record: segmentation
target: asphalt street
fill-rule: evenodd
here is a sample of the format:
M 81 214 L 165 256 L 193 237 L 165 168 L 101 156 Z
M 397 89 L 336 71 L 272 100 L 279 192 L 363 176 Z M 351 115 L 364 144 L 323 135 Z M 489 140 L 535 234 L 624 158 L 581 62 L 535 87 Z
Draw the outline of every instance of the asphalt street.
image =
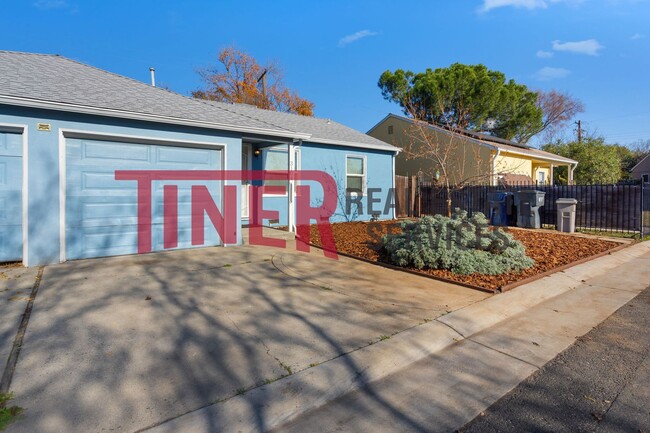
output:
M 464 433 L 513 432 L 622 432 L 643 433 L 650 432 L 650 286 L 635 298 L 531 376 L 458 431 Z

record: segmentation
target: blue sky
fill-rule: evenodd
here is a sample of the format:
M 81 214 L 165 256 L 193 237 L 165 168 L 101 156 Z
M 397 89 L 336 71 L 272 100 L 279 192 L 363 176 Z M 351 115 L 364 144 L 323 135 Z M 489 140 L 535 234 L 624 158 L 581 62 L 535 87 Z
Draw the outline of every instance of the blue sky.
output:
M 212 64 L 219 49 L 232 43 L 263 61 L 276 60 L 281 64 L 288 85 L 316 104 L 316 113 L 365 131 L 390 112 L 399 112 L 399 107 L 383 100 L 376 83 L 383 70 L 402 68 L 417 71 L 449 65 L 454 62 L 481 63 L 535 89 L 556 89 L 569 92 L 583 101 L 587 111 L 580 116 L 587 132 L 602 134 L 611 142 L 627 143 L 650 136 L 650 0 L 510 0 L 396 1 L 185 1 L 181 2 L 138 0 L 125 1 L 23 0 L 4 2 L 0 28 L 0 49 L 34 52 L 56 53 L 147 82 L 150 66 L 157 68 L 157 81 L 184 95 L 201 85 L 196 69 Z

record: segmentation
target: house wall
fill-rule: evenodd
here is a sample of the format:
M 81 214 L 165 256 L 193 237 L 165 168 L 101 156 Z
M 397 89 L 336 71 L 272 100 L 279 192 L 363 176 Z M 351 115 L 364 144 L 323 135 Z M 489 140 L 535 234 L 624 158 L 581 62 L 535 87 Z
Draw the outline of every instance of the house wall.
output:
M 508 152 L 501 152 L 495 161 L 495 173 L 507 173 L 527 175 L 528 176 L 533 177 L 533 164 L 531 160 L 525 157 L 506 153 Z
M 550 166 L 533 164 L 533 181 L 537 182 L 539 177 L 539 173 L 542 172 L 544 173 L 545 183 L 548 184 L 552 183 Z
M 425 180 L 430 181 L 435 177 L 436 171 L 442 175 L 442 171 L 436 162 L 426 157 L 420 157 L 416 155 L 426 155 L 428 146 L 425 142 L 436 143 L 439 149 L 451 148 L 445 164 L 450 171 L 448 175 L 453 183 L 460 183 L 469 180 L 476 183 L 482 183 L 489 180 L 492 169 L 493 152 L 490 147 L 481 145 L 472 140 L 431 130 L 427 131 L 426 142 L 422 137 L 419 129 L 415 129 L 411 123 L 398 118 L 391 117 L 368 134 L 372 136 L 400 148 L 405 150 L 397 155 L 395 165 L 397 175 L 408 176 L 414 176 L 421 172 Z M 392 126 L 392 133 L 388 132 Z
M 169 125 L 150 122 L 142 122 L 104 117 L 0 105 L 0 126 L 8 124 L 25 125 L 27 129 L 27 153 L 22 155 L 27 162 L 28 178 L 26 188 L 28 217 L 27 224 L 27 256 L 23 258 L 26 265 L 32 266 L 59 262 L 61 241 L 60 234 L 61 221 L 60 216 L 59 172 L 61 159 L 65 155 L 60 155 L 59 131 L 63 129 L 98 133 L 145 137 L 166 140 L 193 141 L 224 145 L 226 150 L 224 169 L 238 169 L 241 165 L 241 137 L 236 134 L 205 129 Z M 51 132 L 37 130 L 37 123 L 47 123 L 51 125 Z M 230 181 L 226 184 L 239 185 L 237 181 Z M 241 232 L 238 239 L 241 243 Z
M 317 143 L 305 142 L 301 147 L 301 170 L 318 170 L 326 172 L 333 177 L 339 187 L 336 193 L 338 197 L 337 209 L 331 219 L 332 222 L 341 222 L 349 220 L 369 221 L 372 217 L 372 211 L 380 212 L 379 219 L 394 219 L 393 207 L 394 203 L 393 192 L 393 152 L 327 145 Z M 346 158 L 348 156 L 362 156 L 366 162 L 366 192 L 360 201 L 361 205 L 355 218 L 354 213 L 356 205 L 351 203 L 350 207 L 351 213 L 346 212 L 346 196 L 345 192 L 346 166 Z M 311 198 L 312 206 L 322 203 L 323 189 L 318 185 L 307 183 L 311 188 Z M 372 198 L 373 204 L 369 203 Z
M 650 155 L 648 155 L 638 164 L 634 168 L 631 173 L 633 178 L 639 180 L 643 179 L 644 174 L 650 178 Z
M 304 142 L 300 147 L 300 169 L 322 171 L 333 177 L 337 185 L 337 189 L 333 192 L 337 198 L 336 209 L 331 218 L 330 222 L 361 221 L 369 221 L 372 217 L 372 212 L 380 212 L 379 219 L 394 219 L 393 208 L 394 201 L 393 192 L 393 153 L 358 148 L 335 146 L 311 142 Z M 361 157 L 365 159 L 366 167 L 366 192 L 360 200 L 360 207 L 352 200 L 349 204 L 350 212 L 347 211 L 348 204 L 346 200 L 346 160 L 348 155 Z M 267 219 L 263 219 L 263 224 L 274 226 L 288 226 L 288 199 L 286 195 L 281 196 L 265 195 L 263 199 L 264 209 L 278 211 L 278 222 L 272 222 Z M 319 182 L 302 181 L 301 185 L 310 186 L 310 202 L 313 207 L 322 205 L 325 192 Z M 253 159 L 253 170 L 261 170 L 263 166 L 264 151 L 261 155 Z

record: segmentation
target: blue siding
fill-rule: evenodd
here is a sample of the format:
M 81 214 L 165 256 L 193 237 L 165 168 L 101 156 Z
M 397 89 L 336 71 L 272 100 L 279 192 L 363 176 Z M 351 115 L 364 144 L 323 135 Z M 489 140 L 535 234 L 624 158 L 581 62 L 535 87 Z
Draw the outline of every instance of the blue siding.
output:
M 339 198 L 336 211 L 330 219 L 331 222 L 341 222 L 349 220 L 366 221 L 370 220 L 372 216 L 369 211 L 369 198 L 367 193 L 361 200 L 362 208 L 358 215 L 354 216 L 355 205 L 351 204 L 351 212 L 346 212 L 345 194 L 346 156 L 363 156 L 366 160 L 366 190 L 373 193 L 373 198 L 378 201 L 372 204 L 372 210 L 381 212 L 379 219 L 393 219 L 392 208 L 385 214 L 387 200 L 391 205 L 392 201 L 390 194 L 393 184 L 393 153 L 389 152 L 319 144 L 309 142 L 302 145 L 301 152 L 301 170 L 319 170 L 330 174 L 335 180 L 338 186 L 337 193 Z M 315 185 L 311 189 L 311 201 L 313 206 L 322 202 L 323 190 Z
M 59 263 L 61 242 L 60 235 L 59 180 L 59 128 L 99 133 L 110 135 L 114 134 L 145 137 L 155 139 L 194 141 L 225 145 L 227 149 L 225 165 L 225 169 L 239 169 L 241 165 L 241 135 L 230 132 L 120 119 L 0 105 L 0 124 L 26 124 L 28 129 L 28 156 L 28 169 L 30 174 L 28 181 L 28 257 L 22 257 L 28 266 L 55 263 Z M 50 123 L 51 132 L 37 130 L 37 123 Z M 240 185 L 235 181 L 228 181 L 229 185 Z M 241 232 L 238 236 L 241 243 Z M 212 225 L 206 223 L 206 228 Z
M 221 168 L 221 151 L 213 149 L 176 147 L 77 139 L 67 139 L 66 144 L 66 258 L 75 259 L 137 253 L 138 234 L 137 215 L 137 181 L 115 181 L 114 170 L 217 170 Z M 174 182 L 178 187 L 178 248 L 191 248 L 191 185 L 207 185 L 215 203 L 221 204 L 221 182 Z M 163 250 L 163 192 L 164 182 L 156 181 L 152 190 L 152 247 L 154 251 Z M 219 239 L 216 231 L 205 215 L 205 246 L 219 245 Z
M 62 223 L 75 235 L 66 241 L 69 257 L 77 257 L 134 252 L 133 219 L 134 182 L 128 187 L 117 186 L 107 172 L 118 168 L 179 168 L 175 161 L 183 160 L 182 166 L 203 167 L 208 160 L 201 151 L 189 152 L 155 144 L 112 144 L 123 147 L 112 149 L 88 142 L 85 147 L 83 160 L 78 139 L 66 138 L 65 155 L 59 155 L 59 133 L 61 129 L 100 134 L 142 137 L 152 140 L 194 141 L 226 146 L 224 169 L 241 169 L 241 134 L 222 131 L 165 124 L 0 105 L 0 124 L 23 124 L 27 126 L 28 139 L 27 164 L 30 175 L 28 181 L 27 225 L 28 255 L 22 259 L 30 266 L 59 262 L 62 242 L 60 236 Z M 367 188 L 380 190 L 375 210 L 382 212 L 392 184 L 392 153 L 306 142 L 301 147 L 301 169 L 306 170 L 322 170 L 332 175 L 339 183 L 338 191 L 343 197 L 331 222 L 345 221 L 345 167 L 347 155 L 363 155 L 367 162 Z M 20 260 L 21 230 L 21 170 L 20 153 L 15 153 L 16 144 L 11 144 L 15 152 L 10 155 L 1 154 L 0 181 L 7 180 L 0 189 L 0 194 L 11 198 L 11 205 L 0 207 L 0 238 L 6 245 L 11 244 L 14 251 L 10 256 Z M 67 186 L 66 214 L 72 216 L 66 222 L 60 221 L 60 161 L 68 158 L 66 173 L 72 183 Z M 279 225 L 287 225 L 287 197 L 268 197 L 264 198 L 265 207 L 280 211 Z M 189 238 L 188 221 L 180 221 L 179 247 L 186 246 Z M 189 188 L 182 184 L 179 188 L 179 199 L 184 202 L 179 209 L 179 218 L 186 210 Z M 323 191 L 318 185 L 312 185 L 312 205 L 322 203 Z M 159 249 L 163 240 L 160 226 L 153 229 L 153 247 Z M 369 220 L 368 196 L 363 198 L 364 211 L 355 219 Z M 155 224 L 159 223 L 162 205 L 159 198 L 154 204 Z M 49 123 L 52 131 L 38 131 L 37 123 Z M 93 160 L 107 160 L 111 163 L 105 167 L 93 166 Z M 162 184 L 156 186 L 155 195 L 162 197 Z M 20 135 L 4 134 L 19 143 Z M 227 184 L 239 187 L 239 181 L 228 181 Z M 392 218 L 390 211 L 379 218 Z M 253 164 L 261 164 L 261 158 L 254 158 Z M 107 231 L 102 224 L 114 227 Z M 211 229 L 212 223 L 206 222 L 206 228 Z M 75 155 L 79 164 L 75 167 Z
M 22 134 L 0 132 L 0 262 L 11 261 L 19 261 L 22 257 Z

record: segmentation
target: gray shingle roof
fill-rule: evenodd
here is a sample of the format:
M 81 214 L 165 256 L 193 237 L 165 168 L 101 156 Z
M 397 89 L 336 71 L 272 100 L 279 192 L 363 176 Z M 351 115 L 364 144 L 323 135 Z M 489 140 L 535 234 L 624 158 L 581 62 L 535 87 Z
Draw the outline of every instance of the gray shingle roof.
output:
M 224 107 L 234 111 L 243 115 L 247 115 L 281 127 L 290 130 L 310 133 L 311 137 L 309 141 L 320 142 L 336 141 L 340 144 L 345 143 L 354 143 L 360 145 L 364 144 L 382 149 L 394 151 L 398 149 L 382 141 L 329 119 L 314 117 L 296 115 L 287 113 L 261 109 L 251 105 L 222 103 L 212 101 L 211 103 L 218 107 Z
M 37 54 L 6 51 L 0 51 L 0 98 L 2 103 L 18 103 L 18 99 L 60 104 L 70 112 L 83 107 L 104 110 L 105 115 L 120 117 L 128 113 L 164 118 L 166 122 L 183 124 L 189 121 L 208 127 L 236 130 L 251 133 L 305 139 L 312 141 L 396 151 L 396 148 L 367 135 L 333 121 L 265 110 L 239 104 L 218 103 L 198 100 L 93 67 L 58 55 Z

